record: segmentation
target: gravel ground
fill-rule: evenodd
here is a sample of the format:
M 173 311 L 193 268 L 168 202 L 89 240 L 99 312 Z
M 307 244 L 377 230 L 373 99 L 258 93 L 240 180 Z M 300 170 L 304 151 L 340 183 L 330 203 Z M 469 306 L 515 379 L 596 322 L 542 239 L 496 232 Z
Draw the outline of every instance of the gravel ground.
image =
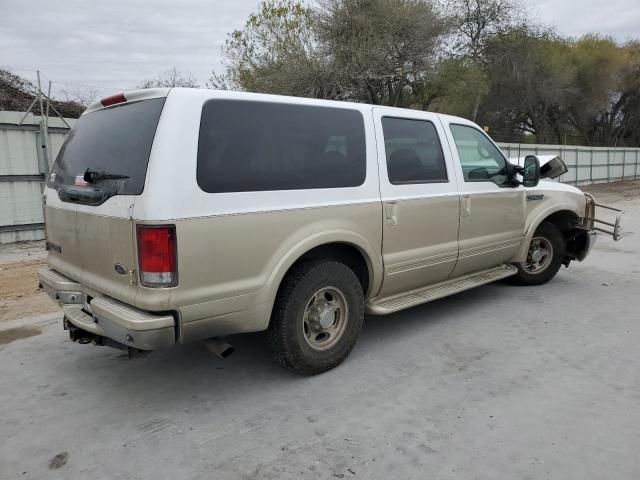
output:
M 200 345 L 185 345 L 133 360 L 113 349 L 72 344 L 58 325 L 25 325 L 0 332 L 0 407 L 0 478 L 173 479 L 177 478 L 316 479 L 346 478 L 383 479 L 640 479 L 640 321 L 640 255 L 639 251 L 640 199 L 623 201 L 625 238 L 618 243 L 602 236 L 590 258 L 563 271 L 548 285 L 525 289 L 495 283 L 387 317 L 367 317 L 360 341 L 350 358 L 339 368 L 311 379 L 290 375 L 270 361 L 259 334 L 233 338 L 237 352 L 225 361 L 216 359 Z M 604 201 L 628 198 L 617 189 L 599 193 L 593 190 Z

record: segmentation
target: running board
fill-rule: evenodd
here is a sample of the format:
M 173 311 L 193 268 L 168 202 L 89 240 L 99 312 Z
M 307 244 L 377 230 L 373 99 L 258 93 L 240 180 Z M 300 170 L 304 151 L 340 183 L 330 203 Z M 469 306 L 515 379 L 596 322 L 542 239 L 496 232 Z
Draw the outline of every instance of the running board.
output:
M 371 314 L 380 315 L 392 313 L 441 298 L 479 286 L 493 282 L 513 275 L 517 273 L 517 267 L 505 264 L 497 267 L 477 272 L 404 293 L 367 302 L 366 309 L 367 313 Z

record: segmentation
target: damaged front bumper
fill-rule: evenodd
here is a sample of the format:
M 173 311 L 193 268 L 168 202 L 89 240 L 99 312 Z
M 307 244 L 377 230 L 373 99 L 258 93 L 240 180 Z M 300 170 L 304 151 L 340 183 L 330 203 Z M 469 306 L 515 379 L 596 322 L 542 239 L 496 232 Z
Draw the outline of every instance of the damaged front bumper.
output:
M 91 297 L 86 294 L 80 284 L 51 269 L 43 269 L 38 272 L 40 285 L 52 299 L 58 302 L 64 313 L 64 326 L 70 333 L 71 338 L 85 343 L 92 342 L 98 344 L 142 350 L 153 350 L 174 344 L 176 340 L 174 315 L 168 314 L 156 314 L 143 311 L 127 305 L 105 296 Z
M 614 241 L 618 241 L 621 237 L 621 221 L 624 211 L 618 208 L 597 203 L 595 197 L 588 193 L 584 193 L 586 201 L 585 215 L 581 220 L 581 228 L 591 231 L 595 231 L 611 235 Z M 601 218 L 597 218 L 597 208 L 603 209 L 614 213 L 615 217 L 610 219 L 605 220 Z M 602 227 L 610 227 L 608 229 Z

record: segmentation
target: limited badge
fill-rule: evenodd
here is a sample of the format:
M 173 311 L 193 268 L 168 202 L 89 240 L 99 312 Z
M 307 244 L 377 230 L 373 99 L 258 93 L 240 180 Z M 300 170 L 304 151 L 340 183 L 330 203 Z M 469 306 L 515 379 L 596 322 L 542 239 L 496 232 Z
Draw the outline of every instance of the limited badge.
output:
M 532 201 L 543 200 L 544 196 L 543 194 L 539 194 L 535 195 L 528 195 L 527 197 L 527 201 Z

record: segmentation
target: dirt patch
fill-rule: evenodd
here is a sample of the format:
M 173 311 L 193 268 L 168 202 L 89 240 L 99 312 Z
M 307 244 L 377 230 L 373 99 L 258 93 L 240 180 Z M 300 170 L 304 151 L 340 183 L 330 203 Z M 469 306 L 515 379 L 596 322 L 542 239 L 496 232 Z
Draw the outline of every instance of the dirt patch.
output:
M 42 291 L 38 287 L 37 271 L 47 266 L 44 259 L 25 261 L 15 261 L 0 264 L 0 322 L 39 315 L 58 311 L 59 307 Z
M 38 335 L 42 333 L 40 329 L 36 328 L 28 327 L 21 327 L 0 331 L 0 345 L 4 345 L 20 339 L 28 338 L 34 336 Z
M 632 181 L 617 182 L 597 184 L 585 185 L 578 187 L 584 191 L 593 194 L 599 202 L 612 203 L 616 203 L 640 198 L 640 180 L 636 180 Z
M 20 261 L 41 260 L 46 258 L 47 254 L 44 241 L 24 241 L 8 244 L 0 244 L 0 264 Z

